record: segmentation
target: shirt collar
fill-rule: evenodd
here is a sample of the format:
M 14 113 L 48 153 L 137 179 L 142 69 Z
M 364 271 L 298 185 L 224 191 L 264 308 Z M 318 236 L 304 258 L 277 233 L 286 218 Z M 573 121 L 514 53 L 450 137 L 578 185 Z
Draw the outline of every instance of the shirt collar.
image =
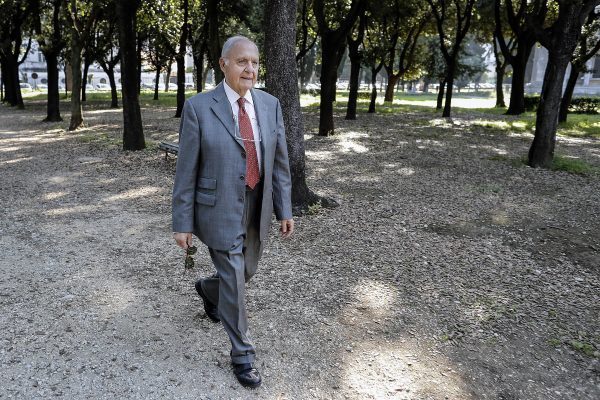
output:
M 224 89 L 229 102 L 232 105 L 238 101 L 238 100 L 241 96 L 230 87 L 227 83 L 225 79 L 223 81 L 224 85 Z M 251 90 L 248 90 L 244 96 L 245 100 L 253 106 L 253 99 L 251 94 Z

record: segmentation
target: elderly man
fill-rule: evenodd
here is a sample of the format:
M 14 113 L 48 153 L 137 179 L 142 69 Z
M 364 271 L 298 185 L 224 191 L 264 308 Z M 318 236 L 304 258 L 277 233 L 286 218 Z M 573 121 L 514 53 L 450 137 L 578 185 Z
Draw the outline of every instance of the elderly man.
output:
M 245 283 L 254 275 L 268 235 L 273 211 L 280 222 L 280 232 L 285 239 L 294 231 L 291 206 L 291 182 L 282 113 L 278 99 L 262 91 L 253 89 L 258 74 L 259 54 L 256 44 L 244 37 L 235 35 L 225 42 L 219 62 L 225 78 L 214 90 L 196 95 L 186 101 L 181 121 L 179 137 L 179 150 L 173 194 L 173 224 L 174 238 L 179 246 L 185 249 L 192 245 L 192 233 L 208 246 L 210 255 L 217 273 L 213 277 L 197 280 L 195 287 L 203 302 L 206 314 L 214 322 L 221 321 L 231 341 L 231 357 L 234 373 L 239 382 L 246 387 L 258 387 L 261 383 L 261 377 L 254 365 L 255 349 L 249 333 L 245 299 Z

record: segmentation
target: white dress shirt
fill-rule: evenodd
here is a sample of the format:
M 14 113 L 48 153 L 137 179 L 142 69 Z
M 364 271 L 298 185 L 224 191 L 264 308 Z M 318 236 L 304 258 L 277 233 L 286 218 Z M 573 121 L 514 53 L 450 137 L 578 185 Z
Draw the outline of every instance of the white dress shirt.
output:
M 244 96 L 245 101 L 244 108 L 250 119 L 255 142 L 259 171 L 262 175 L 261 151 L 260 140 L 260 133 L 252 96 L 249 89 Z M 241 96 L 230 87 L 224 79 L 223 81 L 224 85 L 224 89 L 231 106 L 234 118 L 236 124 L 236 128 L 239 133 L 239 126 L 238 122 L 239 108 L 238 100 Z

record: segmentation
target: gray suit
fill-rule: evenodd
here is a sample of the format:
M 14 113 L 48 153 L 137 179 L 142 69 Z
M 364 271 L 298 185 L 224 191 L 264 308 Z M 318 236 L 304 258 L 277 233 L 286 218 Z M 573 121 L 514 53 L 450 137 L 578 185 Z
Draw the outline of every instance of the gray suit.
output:
M 262 250 L 262 246 L 268 235 L 273 211 L 279 220 L 292 218 L 291 201 L 291 180 L 282 114 L 279 102 L 276 98 L 260 90 L 251 90 L 261 136 L 262 170 L 261 184 L 253 191 L 248 191 L 245 183 L 246 163 L 245 149 L 241 140 L 236 138 L 236 129 L 231 107 L 221 82 L 214 90 L 196 95 L 186 101 L 183 109 L 179 137 L 179 150 L 173 194 L 172 214 L 174 232 L 192 232 L 208 246 L 219 278 L 204 280 L 203 289 L 211 301 L 218 306 L 219 314 L 232 343 L 232 360 L 237 363 L 254 362 L 254 348 L 248 336 L 247 319 L 244 301 L 244 284 L 255 272 Z

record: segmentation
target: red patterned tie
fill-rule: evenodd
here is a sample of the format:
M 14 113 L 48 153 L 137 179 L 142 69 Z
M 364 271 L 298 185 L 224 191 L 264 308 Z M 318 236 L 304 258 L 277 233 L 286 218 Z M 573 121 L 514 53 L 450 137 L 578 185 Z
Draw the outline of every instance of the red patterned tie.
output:
M 250 119 L 244 107 L 245 99 L 242 97 L 238 99 L 239 108 L 238 117 L 239 129 L 244 145 L 246 152 L 246 174 L 245 181 L 247 186 L 253 189 L 260 180 L 258 160 L 252 127 Z

